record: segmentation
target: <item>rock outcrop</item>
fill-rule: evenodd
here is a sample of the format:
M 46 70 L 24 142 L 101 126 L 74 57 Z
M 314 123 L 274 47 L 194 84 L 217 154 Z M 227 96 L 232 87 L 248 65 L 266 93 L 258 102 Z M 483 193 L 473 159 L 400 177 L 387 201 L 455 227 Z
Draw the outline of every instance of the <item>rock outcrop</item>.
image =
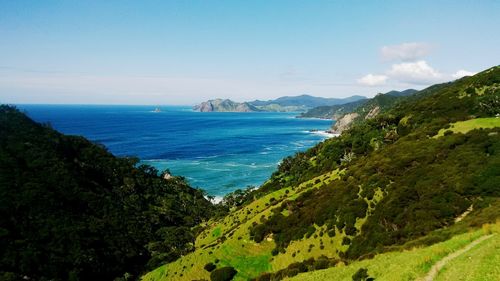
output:
M 370 110 L 365 117 L 365 119 L 371 119 L 377 116 L 380 112 L 381 111 L 379 106 L 376 106 Z
M 348 129 L 354 121 L 355 119 L 359 117 L 359 114 L 357 113 L 349 113 L 338 119 L 337 121 L 332 128 L 332 131 L 336 134 L 340 134 L 344 131 Z

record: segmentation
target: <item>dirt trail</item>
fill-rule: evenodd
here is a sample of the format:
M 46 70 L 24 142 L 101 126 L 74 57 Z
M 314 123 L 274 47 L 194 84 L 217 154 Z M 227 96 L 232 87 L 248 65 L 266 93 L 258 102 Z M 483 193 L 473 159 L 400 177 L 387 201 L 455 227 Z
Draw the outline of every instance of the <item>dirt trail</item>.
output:
M 455 258 L 468 251 L 481 242 L 490 238 L 494 235 L 492 234 L 484 236 L 483 236 L 475 240 L 469 244 L 465 247 L 452 253 L 451 253 L 439 261 L 434 265 L 432 267 L 428 273 L 424 278 L 418 279 L 420 281 L 433 281 L 436 277 L 441 269 L 451 260 Z

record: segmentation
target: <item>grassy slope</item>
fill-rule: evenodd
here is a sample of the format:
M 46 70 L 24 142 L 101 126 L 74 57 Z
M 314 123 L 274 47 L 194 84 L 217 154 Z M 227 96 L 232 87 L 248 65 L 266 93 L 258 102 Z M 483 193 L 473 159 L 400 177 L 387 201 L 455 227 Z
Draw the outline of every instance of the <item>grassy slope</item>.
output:
M 443 136 L 446 131 L 451 131 L 454 133 L 462 133 L 464 134 L 474 129 L 478 129 L 482 128 L 485 129 L 489 128 L 500 127 L 500 118 L 494 117 L 489 118 L 478 118 L 465 121 L 462 121 L 450 124 L 450 127 L 446 129 L 441 129 L 438 133 L 436 137 Z
M 496 235 L 489 240 L 484 242 L 473 248 L 468 252 L 458 257 L 447 264 L 435 280 L 438 281 L 447 281 L 451 280 L 455 281 L 459 280 L 478 281 L 500 280 L 500 235 Z
M 219 260 L 217 267 L 231 265 L 239 272 L 234 280 L 245 280 L 257 276 L 263 272 L 276 271 L 284 268 L 294 261 L 324 255 L 331 257 L 338 257 L 338 251 L 344 251 L 347 247 L 341 245 L 343 235 L 339 234 L 332 238 L 326 235 L 319 237 L 320 229 L 318 229 L 313 236 L 292 243 L 287 250 L 287 252 L 272 256 L 271 251 L 275 248 L 275 244 L 271 237 L 257 244 L 249 238 L 248 228 L 255 222 L 259 222 L 261 217 L 269 217 L 273 209 L 277 207 L 283 200 L 293 200 L 303 193 L 311 189 L 320 188 L 334 180 L 338 179 L 341 172 L 335 170 L 312 179 L 294 187 L 288 187 L 271 193 L 256 200 L 239 210 L 233 212 L 222 220 L 217 222 L 211 221 L 207 224 L 207 229 L 198 236 L 195 244 L 196 250 L 172 263 L 162 266 L 142 277 L 144 281 L 156 280 L 180 280 L 209 279 L 209 273 L 203 268 L 205 264 Z M 380 194 L 373 200 L 380 200 Z M 270 204 L 273 197 L 276 203 Z M 324 249 L 320 248 L 321 243 L 325 245 Z M 315 246 L 310 248 L 310 244 Z M 361 220 L 358 225 L 362 224 Z
M 461 256 L 451 261 L 438 276 L 438 280 L 465 280 L 464 277 L 468 280 L 496 280 L 493 278 L 488 278 L 488 276 L 498 276 L 499 269 L 499 253 L 498 249 L 500 245 L 500 222 L 488 229 L 484 228 L 476 231 L 458 235 L 446 241 L 428 247 L 420 248 L 415 248 L 411 250 L 399 252 L 391 252 L 378 255 L 371 259 L 354 262 L 346 266 L 335 267 L 327 269 L 300 274 L 295 277 L 287 280 L 299 280 L 303 281 L 316 280 L 352 280 L 352 275 L 361 268 L 367 268 L 369 275 L 379 281 L 388 280 L 414 280 L 424 276 L 434 264 L 447 255 L 464 247 L 474 240 L 492 231 L 496 234 L 494 237 L 481 243 L 475 248 Z

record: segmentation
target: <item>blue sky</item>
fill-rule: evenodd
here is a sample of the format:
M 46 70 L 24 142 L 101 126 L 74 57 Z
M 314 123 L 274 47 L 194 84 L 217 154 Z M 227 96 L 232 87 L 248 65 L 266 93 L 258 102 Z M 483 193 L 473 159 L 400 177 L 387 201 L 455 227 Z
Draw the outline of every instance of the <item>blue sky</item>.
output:
M 270 99 L 285 95 L 309 94 L 327 97 L 345 97 L 357 94 L 369 96 L 394 89 L 420 88 L 483 70 L 500 63 L 500 1 L 274 1 L 187 1 L 14 1 L 0 0 L 0 102 L 16 103 L 151 104 L 193 104 L 206 99 L 218 97 L 237 100 Z

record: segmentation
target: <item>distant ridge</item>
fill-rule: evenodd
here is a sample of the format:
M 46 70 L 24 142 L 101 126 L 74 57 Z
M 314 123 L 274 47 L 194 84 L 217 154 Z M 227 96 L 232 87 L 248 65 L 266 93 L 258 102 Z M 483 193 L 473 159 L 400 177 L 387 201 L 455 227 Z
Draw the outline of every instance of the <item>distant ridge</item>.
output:
M 244 102 L 240 103 L 227 99 L 215 99 L 206 101 L 193 107 L 193 110 L 201 112 L 256 112 L 260 111 L 269 112 L 303 112 L 318 106 L 328 106 L 348 103 L 367 99 L 366 97 L 360 96 L 353 96 L 345 98 L 330 98 L 316 97 L 308 95 L 301 95 L 299 96 L 286 96 L 278 98 L 274 100 L 269 100 L 265 101 L 257 100 L 250 102 Z
M 347 103 L 343 104 L 328 106 L 321 106 L 313 108 L 303 113 L 298 117 L 303 118 L 313 118 L 332 119 L 336 120 L 349 113 L 353 112 L 362 106 L 366 107 L 361 111 L 365 111 L 367 106 L 363 106 L 368 104 L 368 107 L 374 107 L 378 105 L 384 108 L 390 105 L 401 97 L 405 97 L 410 96 L 418 92 L 417 90 L 413 89 L 406 89 L 408 90 L 398 91 L 393 90 L 386 93 L 381 93 L 377 94 L 374 98 L 368 99 L 362 99 Z M 369 109 L 367 112 L 371 110 Z
M 343 104 L 359 100 L 366 99 L 366 97 L 357 95 L 344 98 L 333 98 L 315 97 L 310 95 L 304 94 L 305 95 L 293 96 L 286 96 L 282 97 L 272 100 L 265 101 L 257 100 L 250 102 L 252 104 L 256 106 L 262 106 L 272 104 L 277 104 L 283 106 L 299 106 L 310 107 L 325 106 L 330 105 Z
M 418 90 L 412 89 L 406 89 L 408 90 L 399 91 L 395 91 L 395 90 L 385 93 L 386 95 L 402 97 L 400 96 L 409 96 L 414 94 L 419 91 Z

